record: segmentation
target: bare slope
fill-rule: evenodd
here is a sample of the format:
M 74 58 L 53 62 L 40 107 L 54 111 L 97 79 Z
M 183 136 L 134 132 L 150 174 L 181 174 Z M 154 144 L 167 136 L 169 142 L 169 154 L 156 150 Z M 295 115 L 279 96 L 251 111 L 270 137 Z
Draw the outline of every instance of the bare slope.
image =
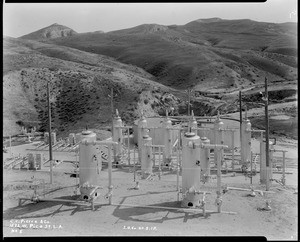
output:
M 47 122 L 46 84 L 49 79 L 51 88 L 52 117 L 53 127 L 60 134 L 82 129 L 87 125 L 91 128 L 99 128 L 110 125 L 110 90 L 112 87 L 117 95 L 114 99 L 115 107 L 119 109 L 123 119 L 128 122 L 139 116 L 142 110 L 153 114 L 178 100 L 173 95 L 168 93 L 170 89 L 151 80 L 155 77 L 137 67 L 120 63 L 111 58 L 89 53 L 66 47 L 45 44 L 33 41 L 10 38 L 4 38 L 3 102 L 4 135 L 15 134 L 19 132 L 20 128 L 17 124 L 34 125 L 38 124 L 30 121 L 40 121 L 39 127 L 41 131 L 45 130 Z M 149 94 L 149 100 L 145 100 L 145 91 Z M 154 102 L 161 103 L 156 107 L 150 104 Z M 170 99 L 165 99 L 166 95 Z

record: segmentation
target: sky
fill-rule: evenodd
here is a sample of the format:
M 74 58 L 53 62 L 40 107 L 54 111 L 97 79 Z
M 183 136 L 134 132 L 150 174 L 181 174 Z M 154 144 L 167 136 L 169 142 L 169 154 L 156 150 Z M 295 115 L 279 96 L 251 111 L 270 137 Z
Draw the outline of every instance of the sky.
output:
M 156 3 L 3 3 L 3 35 L 13 37 L 19 37 L 56 23 L 67 26 L 79 33 L 90 32 L 101 30 L 105 32 L 134 27 L 143 24 L 149 24 L 154 23 L 164 25 L 183 25 L 187 23 L 198 19 L 218 17 L 224 19 L 249 19 L 257 21 L 277 23 L 290 22 L 298 22 L 297 7 L 297 0 L 267 0 L 267 2 L 261 3 Z

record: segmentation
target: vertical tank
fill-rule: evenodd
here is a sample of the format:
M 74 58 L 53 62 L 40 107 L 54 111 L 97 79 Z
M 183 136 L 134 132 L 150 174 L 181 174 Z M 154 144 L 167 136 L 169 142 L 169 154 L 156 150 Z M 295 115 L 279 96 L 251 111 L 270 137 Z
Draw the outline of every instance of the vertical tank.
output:
M 28 166 L 29 170 L 33 170 L 36 169 L 35 158 L 33 153 L 28 153 Z
M 266 141 L 262 141 L 261 139 L 260 146 L 260 183 L 262 184 L 266 184 L 267 175 L 266 164 Z M 271 180 L 272 176 L 272 165 L 273 155 L 273 151 L 270 151 L 269 154 L 269 166 L 271 171 L 269 179 L 270 178 Z M 274 145 L 272 141 L 269 141 L 269 150 L 270 150 L 274 149 Z
M 195 133 L 197 136 L 198 132 L 197 133 L 198 129 L 197 131 L 198 126 L 196 118 L 195 120 L 193 109 L 192 112 L 192 118 L 190 122 L 190 124 L 191 132 Z
M 49 132 L 45 132 L 44 135 L 44 142 L 45 144 L 49 144 Z
M 243 120 L 242 125 L 242 132 L 241 151 L 241 160 L 242 164 L 249 162 L 250 162 L 251 158 L 251 125 L 250 121 L 247 117 Z
M 122 129 L 119 127 L 123 127 L 123 124 L 118 112 L 118 110 L 116 110 L 116 115 L 113 121 L 113 128 L 114 126 L 113 135 L 113 141 L 118 143 L 118 145 L 116 147 L 116 151 L 115 155 L 119 158 L 121 157 L 122 153 L 122 146 L 123 140 Z
M 204 148 L 200 148 L 200 157 L 201 173 L 200 177 L 202 182 L 208 182 L 210 177 L 210 149 Z M 205 137 L 201 137 L 201 144 L 210 144 L 210 140 Z
M 141 164 L 142 178 L 145 178 L 152 174 L 153 165 L 152 154 L 152 147 L 150 146 L 145 146 L 148 145 L 152 145 L 152 138 L 147 134 L 146 133 L 143 137 L 141 151 Z
M 224 141 L 224 132 L 221 130 L 224 129 L 224 124 L 221 120 L 219 116 L 219 114 L 215 122 L 214 123 L 214 144 L 216 144 L 223 145 Z M 223 156 L 223 149 L 218 152 L 215 148 L 214 152 L 214 156 L 215 164 L 217 164 L 216 161 L 218 160 L 218 156 L 224 157 Z
M 52 145 L 55 145 L 57 142 L 56 138 L 56 134 L 57 133 L 53 132 L 51 134 L 51 139 Z
M 69 141 L 71 145 L 75 145 L 75 134 L 74 133 L 70 133 L 69 136 Z
M 183 199 L 181 205 L 183 207 L 192 207 L 199 206 L 200 194 L 194 192 L 200 190 L 200 176 L 201 172 L 200 161 L 200 149 L 195 146 L 200 144 L 200 137 L 191 132 L 188 132 L 183 136 L 182 145 L 182 189 Z
M 77 143 L 81 141 L 81 133 L 76 133 L 75 136 L 75 142 Z
M 164 157 L 164 161 L 167 165 L 168 164 L 171 162 L 172 148 L 172 138 L 171 133 L 172 123 L 169 117 L 167 115 L 165 120 L 163 124 L 164 138 L 164 154 L 163 152 Z
M 98 161 L 97 154 L 96 145 L 92 143 L 85 143 L 90 142 L 96 141 L 96 134 L 88 130 L 84 130 L 86 131 L 82 131 L 81 138 L 81 142 L 79 145 L 79 168 L 80 188 L 81 198 L 89 200 L 91 197 L 91 192 L 97 184 L 97 167 L 101 168 L 102 164 L 100 164 L 100 158 Z
M 39 153 L 37 153 L 36 156 L 36 168 L 37 170 L 41 170 L 43 162 L 43 158 L 42 160 L 43 156 L 43 154 Z
M 142 116 L 138 123 L 138 130 L 137 128 L 138 134 L 138 159 L 140 163 L 141 161 L 141 148 L 143 144 L 143 136 L 147 134 L 147 121 L 143 114 Z

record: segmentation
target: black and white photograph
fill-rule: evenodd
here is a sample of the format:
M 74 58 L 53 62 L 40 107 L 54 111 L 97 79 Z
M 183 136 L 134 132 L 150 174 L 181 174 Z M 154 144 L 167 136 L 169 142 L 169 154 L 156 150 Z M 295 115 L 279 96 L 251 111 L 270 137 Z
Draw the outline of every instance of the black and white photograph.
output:
M 150 237 L 171 236 L 220 237 L 251 237 L 268 241 L 277 240 L 298 241 L 298 23 L 298 0 L 268 0 L 260 2 L 176 2 L 36 3 L 3 3 L 3 222 L 3 240 L 13 237 Z

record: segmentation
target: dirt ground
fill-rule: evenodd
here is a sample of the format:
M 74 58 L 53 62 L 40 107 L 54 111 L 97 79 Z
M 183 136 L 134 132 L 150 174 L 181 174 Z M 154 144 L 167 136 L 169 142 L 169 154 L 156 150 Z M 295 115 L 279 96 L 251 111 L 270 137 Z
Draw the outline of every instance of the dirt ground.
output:
M 203 191 L 213 192 L 207 196 L 206 205 L 208 211 L 204 217 L 201 211 L 172 210 L 159 207 L 180 208 L 181 194 L 177 202 L 176 171 L 165 170 L 160 181 L 156 174 L 152 180 L 142 180 L 137 173 L 136 179 L 139 183 L 139 190 L 131 189 L 135 186 L 133 168 L 113 168 L 112 178 L 113 188 L 112 206 L 105 197 L 108 191 L 108 174 L 107 165 L 103 163 L 103 168 L 98 178 L 100 196 L 96 199 L 95 211 L 91 210 L 90 204 L 80 205 L 74 203 L 46 202 L 35 203 L 28 201 L 18 207 L 18 198 L 31 198 L 34 192 L 34 186 L 41 198 L 77 199 L 79 194 L 75 187 L 78 182 L 77 178 L 72 178 L 68 172 L 72 172 L 74 169 L 71 163 L 64 163 L 54 168 L 53 184 L 49 184 L 49 165 L 45 165 L 40 171 L 24 170 L 3 170 L 4 179 L 3 190 L 3 231 L 4 237 L 49 236 L 171 236 L 187 235 L 200 236 L 263 236 L 270 240 L 298 240 L 298 176 L 297 149 L 295 142 L 289 148 L 295 152 L 287 155 L 287 165 L 286 186 L 273 182 L 270 190 L 275 193 L 256 193 L 255 198 L 247 195 L 251 192 L 231 190 L 222 195 L 222 211 L 236 212 L 235 214 L 217 213 L 216 198 L 216 180 L 214 175 L 209 183 L 203 184 Z M 222 185 L 233 187 L 250 188 L 250 179 L 238 172 L 234 177 L 230 172 L 222 176 Z M 33 145 L 28 144 L 12 147 L 14 154 L 25 154 L 27 148 Z M 265 191 L 265 186 L 259 184 L 259 172 L 252 180 L 255 189 Z M 271 201 L 271 211 L 263 211 L 266 199 Z M 280 179 L 281 174 L 273 174 L 273 178 Z M 8 157 L 10 153 L 3 153 L 4 159 Z M 145 206 L 159 206 L 158 208 L 140 207 Z M 179 176 L 179 184 L 181 187 L 181 176 Z

